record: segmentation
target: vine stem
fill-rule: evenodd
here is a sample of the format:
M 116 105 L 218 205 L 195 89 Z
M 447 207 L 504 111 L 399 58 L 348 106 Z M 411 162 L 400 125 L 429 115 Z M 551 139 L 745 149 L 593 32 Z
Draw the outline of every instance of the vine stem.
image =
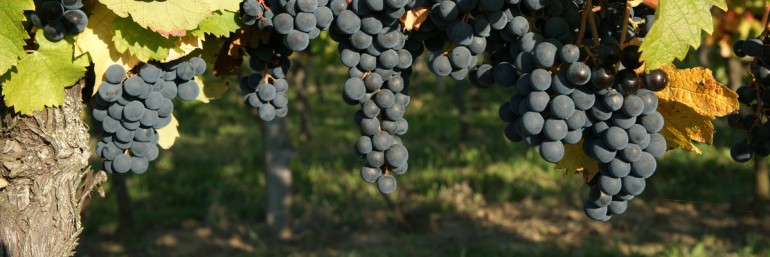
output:
M 466 22 L 470 20 L 475 20 L 475 18 L 472 14 L 471 12 L 467 12 L 463 14 L 462 21 Z
M 770 24 L 768 18 L 769 15 L 770 17 L 770 4 L 769 4 L 765 6 L 765 11 L 762 20 L 762 24 L 765 24 L 765 31 L 767 32 L 770 28 Z
M 578 46 L 582 46 L 586 28 L 587 19 L 589 14 L 592 15 L 592 11 L 590 5 L 586 4 L 583 11 L 581 19 L 580 28 L 578 36 L 576 42 Z
M 622 49 L 626 44 L 628 29 L 628 25 L 630 18 L 631 7 L 628 2 L 626 2 L 626 6 L 624 14 L 624 21 L 622 26 L 620 44 L 620 48 Z
M 621 50 L 625 47 L 626 43 L 626 39 L 628 31 L 628 25 L 630 18 L 630 13 L 632 9 L 630 8 L 632 8 L 628 2 L 626 2 L 626 6 L 624 14 L 624 21 L 622 26 L 621 33 L 620 46 Z M 616 63 L 615 66 L 615 70 L 619 69 L 620 65 L 620 63 Z
M 275 78 L 270 75 L 268 71 L 268 66 L 269 65 L 265 64 L 265 68 L 263 74 L 264 83 L 267 84 L 272 80 L 275 81 Z
M 593 41 L 594 47 L 598 47 L 600 44 L 595 17 L 592 11 L 589 15 L 588 19 L 589 27 L 590 27 Z M 585 4 L 588 6 L 592 6 L 592 0 L 587 0 Z
M 270 9 L 265 2 L 265 0 L 258 0 L 258 3 L 265 9 L 265 13 L 267 11 L 270 11 Z M 264 16 L 261 12 L 259 15 L 258 13 L 258 17 L 261 19 L 265 17 Z

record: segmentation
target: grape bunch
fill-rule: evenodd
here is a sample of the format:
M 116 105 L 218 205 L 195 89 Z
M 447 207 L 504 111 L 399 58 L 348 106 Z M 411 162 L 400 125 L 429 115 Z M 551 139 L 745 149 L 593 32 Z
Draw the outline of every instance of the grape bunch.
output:
M 101 140 L 97 145 L 96 152 L 98 156 L 104 159 L 103 164 L 104 170 L 110 173 L 125 173 L 129 171 L 139 174 L 146 172 L 150 161 L 156 160 L 160 151 L 157 146 L 159 138 L 157 131 L 172 122 L 172 112 L 174 108 L 172 100 L 177 97 L 187 101 L 195 99 L 199 93 L 199 88 L 193 77 L 206 71 L 206 63 L 200 58 L 194 57 L 187 61 L 175 61 L 158 65 L 151 63 L 146 63 L 139 67 L 137 76 L 126 77 L 126 70 L 120 65 L 111 65 L 107 70 L 95 96 L 95 105 L 92 112 L 93 119 L 99 123 L 103 132 Z
M 460 34 L 484 44 L 483 50 L 490 56 L 489 61 L 470 68 L 468 76 L 474 86 L 488 87 L 494 84 L 515 88 L 515 94 L 498 109 L 499 118 L 507 123 L 503 134 L 511 141 L 522 142 L 537 147 L 541 157 L 546 161 L 554 163 L 561 161 L 565 154 L 565 144 L 583 144 L 583 150 L 600 165 L 600 171 L 591 182 L 592 188 L 589 200 L 584 206 L 587 216 L 600 221 L 625 211 L 625 203 L 643 190 L 638 184 L 655 172 L 656 158 L 666 152 L 666 142 L 659 133 L 663 125 L 663 118 L 657 111 L 657 96 L 652 92 L 662 90 L 668 82 L 664 71 L 656 70 L 641 76 L 634 71 L 642 66 L 638 45 L 621 43 L 624 39 L 640 37 L 645 28 L 623 27 L 626 3 L 611 1 L 602 6 L 608 14 L 595 16 L 599 35 L 578 35 L 584 2 L 573 1 L 497 1 L 481 2 L 478 8 L 460 7 L 460 1 L 440 1 L 431 7 L 433 25 L 446 30 L 446 35 L 440 34 L 433 36 L 448 38 L 454 48 L 464 46 L 452 37 Z M 439 47 L 431 48 L 433 37 L 425 40 L 427 48 L 433 53 L 428 59 L 432 64 L 443 63 L 431 69 L 435 72 L 441 67 L 457 71 L 452 54 L 443 58 Z M 474 20 L 454 19 L 473 15 Z M 471 29 L 462 28 L 464 22 L 469 22 Z M 628 191 L 623 188 L 623 181 L 628 181 Z
M 470 70 L 478 63 L 478 55 L 484 52 L 487 45 L 487 37 L 491 36 L 492 31 L 499 31 L 507 25 L 508 18 L 511 14 L 509 9 L 501 10 L 503 1 L 481 1 L 479 9 L 476 1 L 451 0 L 434 3 L 431 7 L 429 17 L 431 21 L 427 26 L 421 27 L 420 31 L 430 33 L 426 46 L 430 52 L 428 59 L 428 69 L 439 77 L 449 76 L 456 80 L 461 80 L 466 78 Z M 450 42 L 450 47 L 445 49 L 445 42 Z
M 767 89 L 767 85 L 770 85 L 770 54 L 770 49 L 760 38 L 752 38 L 752 39 L 736 41 L 733 46 L 733 52 L 739 57 L 743 57 L 747 56 L 755 58 L 751 65 L 750 73 L 753 78 L 750 84 L 742 86 L 736 90 L 738 97 L 738 101 L 742 104 L 749 107 L 751 113 L 743 115 L 739 113 L 731 114 L 727 116 L 727 120 L 730 127 L 746 132 L 746 137 L 742 140 L 731 145 L 730 153 L 733 160 L 737 162 L 746 162 L 752 159 L 755 155 L 761 157 L 767 157 L 770 153 L 770 124 L 765 113 L 767 109 L 764 105 L 770 102 L 770 93 Z
M 333 15 L 330 9 L 326 5 L 329 1 L 309 0 L 290 0 L 284 5 L 278 5 L 282 10 L 275 12 L 277 13 L 272 19 L 274 31 L 283 36 L 283 41 L 286 46 L 292 50 L 297 52 L 305 50 L 308 47 L 310 40 L 317 38 L 321 31 L 328 29 L 332 22 Z
M 358 0 L 349 2 L 345 0 L 332 0 L 330 6 L 334 19 L 330 31 L 331 38 L 339 43 L 338 47 L 341 61 L 349 70 L 349 77 L 343 86 L 343 98 L 348 104 L 361 106 L 354 116 L 354 121 L 360 126 L 361 136 L 355 143 L 354 152 L 365 161 L 360 170 L 360 174 L 364 181 L 377 184 L 379 190 L 383 193 L 391 193 L 395 191 L 397 184 L 391 173 L 399 175 L 404 174 L 408 168 L 408 151 L 399 137 L 408 131 L 408 122 L 403 117 L 410 100 L 408 93 L 409 77 L 413 60 L 412 52 L 405 47 L 411 41 L 412 49 L 420 49 L 422 44 L 410 40 L 399 20 L 406 10 L 408 1 L 404 0 L 387 1 L 371 0 Z
M 35 12 L 29 15 L 29 20 L 35 27 L 42 28 L 45 38 L 54 42 L 59 41 L 64 38 L 66 32 L 76 35 L 84 31 L 88 23 L 88 18 L 85 12 L 81 10 L 83 6 L 82 0 L 35 0 Z
M 258 72 L 242 78 L 240 82 L 240 87 L 244 95 L 244 103 L 252 107 L 257 109 L 258 115 L 263 121 L 270 121 L 277 117 L 281 118 L 286 116 L 288 112 L 288 97 L 286 93 L 289 86 L 285 77 L 289 70 L 291 62 L 288 57 L 293 51 L 289 49 L 279 41 L 279 35 L 273 34 L 270 41 L 264 44 L 260 44 L 256 47 L 247 47 L 245 48 L 250 57 L 249 62 L 251 69 Z
M 581 58 L 581 48 L 568 42 L 574 41 L 574 36 L 566 19 L 562 15 L 578 11 L 576 5 L 559 13 L 533 2 L 524 2 L 509 9 L 512 16 L 502 29 L 495 31 L 499 36 L 489 40 L 487 52 L 499 53 L 492 60 L 492 64 L 483 64 L 472 70 L 470 79 L 477 86 L 486 87 L 496 84 L 506 87 L 515 87 L 516 93 L 509 101 L 502 104 L 499 109 L 499 118 L 507 123 L 504 135 L 513 142 L 523 141 L 532 146 L 538 146 L 541 157 L 548 162 L 557 163 L 564 157 L 565 144 L 577 144 L 583 137 L 584 129 L 591 125 L 586 114 L 595 102 L 595 90 L 588 84 L 591 80 L 591 69 Z M 521 9 L 536 12 L 545 11 L 553 15 L 542 22 L 530 21 L 531 17 L 525 16 Z
M 258 29 L 264 31 L 273 31 L 281 36 L 281 42 L 287 47 L 293 51 L 297 52 L 305 50 L 308 47 L 310 40 L 317 38 L 321 31 L 328 29 L 332 21 L 333 17 L 331 9 L 327 7 L 328 1 L 324 0 L 292 0 L 288 1 L 270 0 L 266 5 L 265 0 L 246 0 L 241 4 L 242 16 L 242 20 L 246 26 L 251 26 L 256 24 Z
M 664 124 L 663 116 L 657 111 L 658 99 L 656 94 L 646 89 L 640 89 L 634 92 L 624 95 L 614 90 L 601 97 L 590 110 L 589 117 L 591 123 L 590 132 L 585 133 L 584 151 L 599 163 L 599 173 L 594 176 L 588 198 L 584 205 L 584 210 L 588 217 L 598 220 L 607 220 L 614 214 L 621 214 L 626 210 L 627 202 L 637 195 L 641 194 L 645 187 L 645 179 L 650 177 L 655 171 L 657 164 L 656 159 L 664 154 L 667 149 L 665 138 L 659 133 L 662 129 Z
M 267 5 L 264 0 L 246 0 L 240 3 L 240 8 L 241 20 L 245 26 L 252 26 L 257 25 L 258 30 L 262 30 L 266 31 L 273 27 L 273 23 L 272 19 L 275 15 L 272 11 Z

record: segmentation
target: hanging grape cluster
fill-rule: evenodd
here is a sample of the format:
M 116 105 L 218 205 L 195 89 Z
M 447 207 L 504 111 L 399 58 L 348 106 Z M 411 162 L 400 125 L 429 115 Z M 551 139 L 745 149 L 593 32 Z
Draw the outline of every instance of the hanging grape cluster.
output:
M 117 64 L 109 66 L 94 98 L 95 104 L 91 114 L 102 130 L 101 140 L 97 145 L 96 154 L 103 159 L 103 169 L 108 172 L 125 173 L 129 171 L 139 174 L 146 172 L 150 161 L 155 160 L 159 155 L 158 143 L 160 139 L 157 131 L 168 125 L 172 120 L 172 114 L 174 107 L 172 100 L 177 97 L 186 101 L 197 99 L 200 90 L 199 86 L 194 80 L 194 76 L 202 74 L 206 69 L 206 64 L 202 58 L 194 57 L 187 61 L 174 61 L 167 63 L 145 63 L 138 67 L 138 74 L 126 78 L 126 71 L 122 66 Z
M 85 12 L 80 9 L 84 6 L 82 0 L 35 0 L 35 12 L 30 14 L 28 20 L 36 27 L 41 28 L 46 39 L 53 41 L 60 41 L 68 33 L 76 35 L 84 31 L 88 23 L 88 18 Z
M 288 82 L 285 78 L 288 73 L 291 63 L 288 56 L 293 52 L 277 40 L 277 35 L 273 34 L 270 41 L 266 44 L 261 44 L 256 47 L 248 47 L 245 49 L 250 56 L 249 65 L 256 73 L 243 77 L 240 82 L 241 91 L 244 92 L 244 103 L 256 109 L 261 120 L 270 121 L 277 117 L 281 118 L 286 116 L 288 112 L 288 96 L 286 95 L 289 86 Z
M 399 20 L 410 6 L 407 1 L 385 1 L 363 0 L 359 1 L 333 0 L 329 3 L 334 17 L 330 31 L 331 38 L 339 43 L 338 48 L 341 61 L 349 70 L 349 77 L 343 86 L 343 99 L 349 104 L 361 107 L 354 115 L 354 121 L 360 128 L 361 135 L 354 145 L 354 152 L 365 162 L 361 165 L 360 174 L 363 180 L 369 183 L 376 183 L 379 190 L 383 193 L 393 193 L 397 186 L 396 178 L 391 174 L 402 175 L 407 171 L 409 154 L 399 135 L 404 135 L 408 129 L 408 121 L 403 117 L 411 99 L 408 95 L 409 77 L 412 71 L 413 56 L 420 53 L 423 45 L 404 32 L 403 24 Z
M 738 113 L 727 115 L 729 127 L 739 130 L 744 131 L 746 136 L 743 140 L 734 143 L 731 147 L 730 151 L 732 159 L 738 162 L 747 162 L 755 156 L 766 157 L 770 154 L 770 126 L 765 112 L 767 111 L 766 104 L 770 103 L 770 92 L 768 92 L 767 87 L 770 83 L 770 50 L 760 38 L 752 38 L 752 39 L 736 41 L 733 46 L 733 52 L 739 57 L 743 57 L 747 56 L 755 58 L 751 65 L 750 73 L 752 76 L 752 80 L 750 84 L 742 86 L 736 90 L 739 102 L 749 107 L 749 111 L 745 114 Z
M 277 117 L 281 118 L 286 116 L 288 112 L 288 100 L 287 93 L 289 85 L 285 78 L 291 65 L 289 57 L 293 52 L 299 52 L 304 50 L 308 47 L 310 40 L 317 38 L 322 30 L 326 30 L 331 25 L 333 17 L 327 1 L 307 0 L 279 1 L 247 0 L 241 3 L 241 22 L 259 33 L 268 35 L 266 41 L 254 42 L 245 46 L 245 51 L 250 57 L 249 66 L 256 73 L 243 78 L 240 82 L 240 87 L 244 94 L 244 103 L 256 109 L 261 120 L 270 121 Z

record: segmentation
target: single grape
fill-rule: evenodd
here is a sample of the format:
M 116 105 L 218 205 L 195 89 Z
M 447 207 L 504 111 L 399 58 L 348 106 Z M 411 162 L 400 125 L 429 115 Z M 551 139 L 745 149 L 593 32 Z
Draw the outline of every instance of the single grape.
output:
M 608 206 L 608 213 L 615 214 L 621 214 L 625 212 L 627 208 L 628 204 L 628 201 L 620 199 L 613 199 L 613 200 Z
M 657 69 L 652 71 L 644 76 L 646 88 L 650 90 L 655 92 L 660 91 L 664 89 L 668 83 L 668 77 L 665 71 Z
M 402 166 L 406 164 L 409 156 L 406 147 L 400 144 L 395 144 L 385 151 L 385 158 L 387 163 L 393 167 L 398 167 Z
M 751 145 L 747 143 L 743 142 L 737 142 L 731 146 L 730 153 L 734 161 L 743 163 L 749 161 L 753 156 L 753 151 Z
M 621 179 L 622 181 L 622 192 L 634 196 L 641 194 L 644 190 L 646 186 L 646 184 L 645 179 L 633 176 L 626 176 Z
M 655 172 L 657 164 L 654 156 L 646 152 L 642 152 L 641 157 L 638 161 L 631 163 L 631 174 L 636 177 L 644 178 L 648 178 Z
M 563 158 L 565 150 L 562 141 L 545 141 L 540 144 L 540 154 L 543 159 L 549 162 L 553 163 L 557 163 Z
M 612 201 L 612 195 L 607 194 L 601 191 L 598 186 L 592 186 L 589 191 L 589 196 L 588 198 L 591 203 L 595 206 L 602 207 L 608 206 Z
M 567 71 L 567 77 L 569 82 L 575 85 L 579 86 L 587 84 L 591 79 L 592 74 L 590 68 L 582 62 L 575 62 L 570 65 Z
M 574 113 L 575 109 L 575 104 L 570 97 L 564 95 L 560 95 L 553 98 L 550 103 L 550 109 L 552 114 L 556 117 L 560 119 L 566 119 L 570 117 Z
M 119 173 L 124 173 L 128 172 L 131 168 L 132 164 L 132 159 L 129 155 L 123 154 L 118 154 L 112 162 L 112 170 Z
M 629 45 L 622 49 L 620 60 L 621 64 L 627 69 L 632 70 L 639 68 L 642 64 L 640 60 L 641 52 L 639 52 L 639 45 Z
M 379 168 L 372 167 L 366 166 L 362 166 L 361 171 L 360 169 L 360 174 L 363 180 L 368 183 L 372 183 L 377 182 L 378 178 L 382 176 L 382 170 Z
M 622 180 L 619 178 L 614 178 L 609 176 L 605 176 L 601 174 L 597 174 L 599 177 L 597 186 L 598 185 L 602 192 L 603 192 L 610 195 L 615 195 L 619 193 L 622 189 Z
M 376 182 L 379 190 L 381 193 L 388 194 L 392 193 L 396 190 L 397 184 L 396 180 L 393 176 L 389 175 L 383 175 L 378 178 Z
M 561 139 L 565 138 L 568 132 L 568 128 L 567 124 L 564 120 L 558 119 L 547 119 L 544 124 L 542 132 L 546 139 L 556 141 L 563 140 Z
M 591 201 L 586 201 L 584 204 L 583 209 L 586 216 L 592 219 L 597 220 L 604 221 L 608 220 L 612 216 L 607 215 L 608 210 L 606 206 L 602 207 L 597 206 L 590 202 Z M 534 1 L 532 0 L 524 0 L 527 1 Z
M 527 135 L 537 135 L 542 131 L 545 121 L 539 112 L 526 112 L 521 117 L 520 121 L 522 125 L 523 131 Z

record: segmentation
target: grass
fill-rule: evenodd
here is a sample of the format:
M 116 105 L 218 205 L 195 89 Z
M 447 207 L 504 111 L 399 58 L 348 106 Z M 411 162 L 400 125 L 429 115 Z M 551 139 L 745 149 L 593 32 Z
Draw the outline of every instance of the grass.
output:
M 768 256 L 767 239 L 757 234 L 713 239 L 696 230 L 685 234 L 696 239 L 678 242 L 646 238 L 655 233 L 637 227 L 654 219 L 639 216 L 658 212 L 655 206 L 686 202 L 699 207 L 709 203 L 748 203 L 754 177 L 748 165 L 732 163 L 726 147 L 740 135 L 730 133 L 720 120 L 715 147 L 700 145 L 702 156 L 676 150 L 660 159 L 657 173 L 648 182 L 648 190 L 630 207 L 628 218 L 618 217 L 615 223 L 598 225 L 583 218 L 580 209 L 587 190 L 578 174 L 568 174 L 541 160 L 536 149 L 504 140 L 502 123 L 497 118 L 498 105 L 512 94 L 511 89 L 493 88 L 474 93 L 467 88 L 462 89 L 469 111 L 470 137 L 461 140 L 457 109 L 452 102 L 454 86 L 454 82 L 433 80 L 434 76 L 419 76 L 422 71 L 418 71 L 412 85 L 413 100 L 406 112 L 410 127 L 403 139 L 410 152 L 410 171 L 398 178 L 399 189 L 391 198 L 406 211 L 429 213 L 438 220 L 438 228 L 409 231 L 399 229 L 386 203 L 373 185 L 364 183 L 356 173 L 360 163 L 352 153 L 352 145 L 358 134 L 352 116 L 357 107 L 346 106 L 340 99 L 341 76 L 323 84 L 323 102 L 317 91 L 310 94 L 309 124 L 312 140 L 303 141 L 300 137 L 300 119 L 297 96 L 292 93 L 288 125 L 292 141 L 293 211 L 298 239 L 289 243 L 278 242 L 265 237 L 264 188 L 261 129 L 256 117 L 241 103 L 239 93 L 232 89 L 210 104 L 178 103 L 176 114 L 180 121 L 180 137 L 172 149 L 164 151 L 146 174 L 127 177 L 137 237 L 121 238 L 114 236 L 118 216 L 116 202 L 108 184 L 106 198 L 96 198 L 84 212 L 85 231 L 79 253 L 84 256 L 580 256 Z M 500 225 L 525 217 L 549 219 L 551 214 L 564 220 L 533 227 L 532 231 Z M 577 243 L 564 243 L 569 229 L 557 228 L 562 225 L 586 230 L 584 238 L 571 239 Z M 481 214 L 507 207 L 518 215 L 492 219 Z M 625 236 L 620 241 L 605 237 L 615 231 Z M 656 247 L 635 247 L 651 241 L 658 242 Z M 547 239 L 534 239 L 528 234 L 549 235 Z M 529 215 L 529 209 L 549 214 Z M 708 245 L 714 241 L 722 243 L 717 249 Z M 632 228 L 639 229 L 640 235 L 629 234 Z M 200 244 L 185 247 L 187 241 Z M 200 249 L 218 251 L 203 254 Z M 652 226 L 655 231 L 668 229 Z

